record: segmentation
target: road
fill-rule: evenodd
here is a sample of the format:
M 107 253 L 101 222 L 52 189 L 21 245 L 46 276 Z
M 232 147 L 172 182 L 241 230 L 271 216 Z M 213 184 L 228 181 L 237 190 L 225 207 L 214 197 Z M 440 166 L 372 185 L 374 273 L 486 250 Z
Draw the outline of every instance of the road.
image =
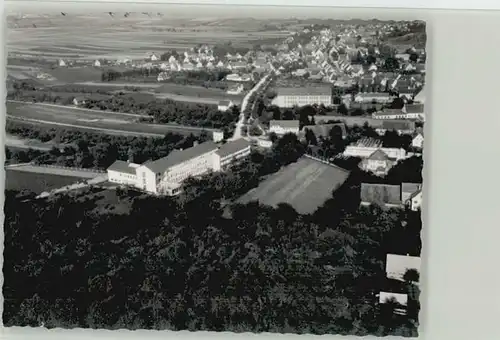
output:
M 194 127 L 172 124 L 151 124 L 141 123 L 137 121 L 141 116 L 139 115 L 126 113 L 94 110 L 85 109 L 59 105 L 36 103 L 7 101 L 7 118 L 11 120 L 19 120 L 35 124 L 42 124 L 56 126 L 62 126 L 79 129 L 96 131 L 108 134 L 119 135 L 154 137 L 161 137 L 170 132 L 174 132 L 184 134 L 199 134 L 205 131 L 210 133 L 217 129 Z
M 74 177 L 80 179 L 84 178 L 87 179 L 91 179 L 101 177 L 106 174 L 99 172 L 83 169 L 72 168 L 59 166 L 40 165 L 36 165 L 29 163 L 24 164 L 16 164 L 5 166 L 5 170 L 6 169 L 24 172 L 28 172 L 42 174 L 56 175 L 68 177 Z
M 272 75 L 268 74 L 259 81 L 247 94 L 244 98 L 241 106 L 239 119 L 236 125 L 236 127 L 232 137 L 227 140 L 232 141 L 242 138 L 241 130 L 244 125 L 245 115 L 246 109 L 248 108 L 249 102 L 250 97 L 255 93 L 262 90 L 269 84 L 268 81 L 271 76 Z M 252 105 L 256 102 L 254 101 Z

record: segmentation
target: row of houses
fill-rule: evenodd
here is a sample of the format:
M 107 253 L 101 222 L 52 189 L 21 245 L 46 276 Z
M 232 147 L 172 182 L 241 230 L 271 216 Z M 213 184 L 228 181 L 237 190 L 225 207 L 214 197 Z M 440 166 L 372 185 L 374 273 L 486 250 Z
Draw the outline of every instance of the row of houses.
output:
M 232 163 L 240 160 L 250 155 L 251 149 L 250 143 L 243 139 L 240 139 L 220 145 L 212 141 L 196 144 L 192 147 L 184 150 L 174 150 L 167 156 L 154 161 L 149 161 L 143 164 L 137 164 L 130 162 L 116 160 L 107 170 L 108 176 L 108 180 L 113 183 L 133 187 L 151 194 L 172 196 L 177 195 L 182 192 L 182 187 L 183 183 L 187 178 L 200 176 L 208 173 L 211 171 L 223 171 L 229 167 Z

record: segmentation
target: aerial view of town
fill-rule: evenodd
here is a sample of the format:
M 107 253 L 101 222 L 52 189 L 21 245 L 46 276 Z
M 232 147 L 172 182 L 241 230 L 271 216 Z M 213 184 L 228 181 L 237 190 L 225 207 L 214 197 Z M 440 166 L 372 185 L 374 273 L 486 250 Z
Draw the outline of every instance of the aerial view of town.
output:
M 297 17 L 258 18 L 240 11 L 229 17 L 176 16 L 160 7 L 158 12 L 35 13 L 10 13 L 7 19 L 7 96 L 6 100 L 3 325 L 55 328 L 137 329 L 397 336 L 418 337 L 420 303 L 422 175 L 425 115 L 426 22 L 345 18 L 333 15 L 329 18 Z

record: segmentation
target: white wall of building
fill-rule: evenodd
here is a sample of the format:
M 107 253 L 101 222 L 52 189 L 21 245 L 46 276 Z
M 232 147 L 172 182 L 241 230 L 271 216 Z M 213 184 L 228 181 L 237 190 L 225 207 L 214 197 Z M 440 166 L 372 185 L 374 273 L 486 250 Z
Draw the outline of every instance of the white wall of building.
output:
M 109 170 L 107 171 L 108 175 L 108 181 L 114 183 L 126 185 L 137 186 L 138 181 L 137 174 L 133 174 L 120 172 L 113 170 Z
M 158 193 L 157 186 L 158 182 L 157 178 L 160 177 L 144 165 L 142 165 L 136 169 L 137 175 L 137 184 L 138 188 L 155 194 Z
M 223 170 L 234 161 L 244 158 L 250 155 L 251 151 L 251 147 L 249 146 L 244 149 L 240 150 L 233 154 L 222 157 L 219 154 L 215 153 L 214 156 L 214 163 L 213 170 L 215 171 L 219 171 Z
M 280 126 L 272 125 L 274 126 L 270 126 L 270 132 L 273 132 L 277 134 L 278 135 L 283 135 L 287 133 L 293 133 L 298 135 L 299 133 L 300 132 L 298 127 L 296 128 L 289 128 Z

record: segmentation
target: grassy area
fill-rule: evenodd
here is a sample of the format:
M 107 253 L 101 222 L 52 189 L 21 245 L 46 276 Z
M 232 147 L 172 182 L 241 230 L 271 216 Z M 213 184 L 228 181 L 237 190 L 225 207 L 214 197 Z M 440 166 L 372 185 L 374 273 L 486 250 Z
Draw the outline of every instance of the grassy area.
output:
M 348 177 L 348 172 L 340 168 L 332 166 L 307 158 L 301 158 L 300 160 L 284 168 L 264 181 L 256 188 L 241 197 L 238 201 L 244 203 L 251 201 L 256 200 L 263 204 L 274 206 L 280 203 L 287 203 L 291 205 L 300 213 L 306 214 L 312 213 L 328 199 L 331 197 L 333 191 L 341 185 Z
M 43 174 L 6 169 L 5 172 L 5 190 L 29 190 L 37 194 L 54 189 L 58 188 L 78 182 L 79 178 L 67 176 L 63 176 L 51 174 Z

